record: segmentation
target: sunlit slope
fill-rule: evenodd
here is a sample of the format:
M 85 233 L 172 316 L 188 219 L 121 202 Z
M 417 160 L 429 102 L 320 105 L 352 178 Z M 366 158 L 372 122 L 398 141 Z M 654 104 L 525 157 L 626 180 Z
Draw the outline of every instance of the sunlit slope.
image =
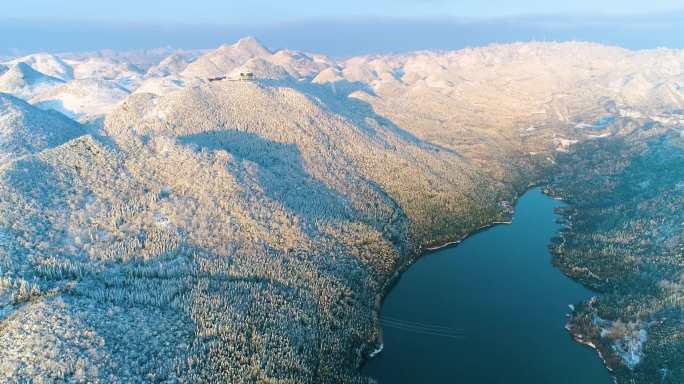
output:
M 482 179 L 456 153 L 424 143 L 364 109 L 347 115 L 332 112 L 346 102 L 313 90 L 299 90 L 288 84 L 224 83 L 194 87 L 157 97 L 147 94 L 132 96 L 105 119 L 104 132 L 112 138 L 100 141 L 88 136 L 10 164 L 0 173 L 0 226 L 3 230 L 3 262 L 8 272 L 4 282 L 4 364 L 10 377 L 27 377 L 39 372 L 61 378 L 114 376 L 123 380 L 152 377 L 205 381 L 249 382 L 270 377 L 306 382 L 357 380 L 354 368 L 376 334 L 371 320 L 377 294 L 390 276 L 419 245 L 434 240 L 427 234 L 470 229 L 487 219 L 485 207 L 494 205 Z M 11 334 L 29 333 L 35 344 L 14 343 Z M 82 355 L 91 348 L 96 357 L 85 360 Z M 481 206 L 480 217 L 466 209 Z M 122 313 L 113 324 L 110 314 Z M 61 327 L 47 326 L 57 320 Z
M 440 230 L 445 223 L 431 223 L 442 218 L 444 212 L 453 212 L 452 220 L 463 221 L 465 213 L 464 200 L 468 206 L 488 205 L 490 196 L 477 193 L 486 189 L 493 190 L 499 186 L 486 187 L 487 181 L 459 153 L 424 142 L 376 114 L 368 105 L 358 100 L 335 96 L 323 88 L 288 82 L 257 83 L 243 82 L 220 82 L 194 87 L 159 98 L 141 95 L 125 104 L 107 119 L 106 130 L 124 146 L 160 137 L 173 138 L 174 145 L 194 146 L 196 150 L 214 151 L 223 149 L 232 154 L 262 164 L 289 167 L 296 163 L 313 178 L 347 199 L 356 217 L 363 217 L 376 226 L 385 224 L 394 212 L 371 208 L 377 198 L 372 196 L 380 189 L 407 214 L 414 233 L 425 232 L 425 237 L 417 240 L 430 241 L 429 234 Z M 243 136 L 248 138 L 252 136 L 294 148 L 299 159 L 258 147 L 252 148 L 252 140 L 240 140 Z M 297 193 L 289 193 L 275 199 L 300 198 Z M 310 205 L 312 200 L 302 195 L 301 204 Z
M 368 101 L 377 111 L 405 129 L 426 140 L 455 149 L 468 158 L 485 161 L 490 156 L 506 156 L 518 150 L 538 152 L 542 149 L 554 149 L 561 139 L 583 140 L 596 133 L 578 127 L 579 123 L 591 123 L 600 116 L 610 114 L 617 116 L 650 116 L 684 107 L 684 55 L 681 51 L 662 49 L 658 50 L 634 51 L 588 43 L 519 43 L 445 52 L 418 52 L 409 54 L 355 57 L 342 62 L 336 70 L 323 71 L 312 81 L 339 90 L 354 86 L 358 92 L 354 95 Z

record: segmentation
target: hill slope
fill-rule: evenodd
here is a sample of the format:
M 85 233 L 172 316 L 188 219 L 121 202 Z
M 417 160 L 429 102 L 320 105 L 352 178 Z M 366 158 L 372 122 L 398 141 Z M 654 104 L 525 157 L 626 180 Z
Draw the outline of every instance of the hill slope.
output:
M 17 58 L 7 63 L 10 64 L 24 63 L 37 71 L 47 75 L 64 81 L 68 81 L 73 79 L 73 68 L 62 60 L 62 59 L 54 55 L 45 53 L 39 53 Z
M 84 130 L 80 125 L 57 113 L 43 111 L 19 99 L 9 95 L 0 93 L 0 163 L 22 156 L 39 152 L 45 149 L 55 147 L 83 134 Z
M 77 79 L 49 90 L 30 100 L 34 104 L 43 109 L 51 109 L 62 113 L 72 118 L 89 117 L 103 115 L 113 109 L 117 103 L 126 98 L 130 92 L 111 80 L 92 79 Z
M 10 93 L 18 97 L 26 98 L 27 99 L 53 88 L 64 82 L 54 77 L 46 75 L 35 70 L 26 63 L 20 62 L 11 65 L 0 76 L 0 92 Z

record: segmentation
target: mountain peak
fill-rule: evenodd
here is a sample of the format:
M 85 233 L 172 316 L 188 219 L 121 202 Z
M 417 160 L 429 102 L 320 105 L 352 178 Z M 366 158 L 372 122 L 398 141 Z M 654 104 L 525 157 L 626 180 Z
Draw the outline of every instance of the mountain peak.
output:
M 20 62 L 15 64 L 9 65 L 2 75 L 0 75 L 0 90 L 11 93 L 15 92 L 18 88 L 36 85 L 40 83 L 61 83 L 62 81 L 34 70 L 31 66 L 22 62 Z
M 217 76 L 225 76 L 225 74 L 246 63 L 248 60 L 256 58 L 266 58 L 272 56 L 272 53 L 266 48 L 254 37 L 247 37 L 241 39 L 232 45 L 226 44 L 222 45 L 216 50 L 207 53 L 201 56 L 196 60 L 188 65 L 182 73 L 183 76 L 206 78 Z
M 66 81 L 73 79 L 73 69 L 60 58 L 50 53 L 37 53 L 12 60 L 9 64 L 25 63 L 35 70 L 46 75 L 51 76 Z
M 63 81 L 44 74 L 35 70 L 30 66 L 24 63 L 10 64 L 7 69 L 0 74 L 0 92 L 6 92 L 27 99 L 31 98 L 35 92 L 39 91 L 51 86 L 63 83 Z
M 63 115 L 52 111 L 44 111 L 12 95 L 0 92 L 0 164 L 17 157 L 42 151 L 42 150 L 60 145 L 84 133 L 83 126 Z
M 257 56 L 272 53 L 268 49 L 259 42 L 255 37 L 251 36 L 246 36 L 248 37 L 241 38 L 238 42 L 233 45 L 233 47 L 249 52 Z

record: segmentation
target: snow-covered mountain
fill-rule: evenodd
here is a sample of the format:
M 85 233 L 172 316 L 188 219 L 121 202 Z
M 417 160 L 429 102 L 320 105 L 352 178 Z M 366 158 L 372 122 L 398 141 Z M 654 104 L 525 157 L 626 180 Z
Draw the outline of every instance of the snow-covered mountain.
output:
M 74 78 L 73 68 L 62 59 L 52 54 L 42 53 L 25 56 L 7 62 L 10 64 L 24 63 L 37 71 L 47 75 L 64 81 L 68 81 Z
M 73 68 L 75 79 L 96 79 L 116 81 L 119 85 L 129 90 L 133 89 L 141 82 L 144 75 L 144 71 L 132 64 L 119 60 L 103 57 L 91 57 L 81 61 L 75 61 L 69 60 L 67 61 Z
M 195 59 L 179 53 L 174 53 L 167 57 L 157 64 L 148 69 L 146 75 L 149 77 L 160 77 L 178 75 Z
M 30 98 L 64 83 L 62 80 L 44 74 L 37 71 L 27 64 L 23 62 L 9 65 L 6 71 L 0 75 L 0 92 L 9 93 L 24 98 Z
M 44 109 L 53 109 L 74 118 L 101 115 L 105 113 L 130 93 L 127 87 L 135 88 L 142 82 L 143 74 L 136 66 L 111 59 L 92 57 L 82 61 L 66 60 L 50 54 L 35 54 L 11 60 L 1 67 L 5 69 L 0 71 L 0 92 L 10 93 Z
M 228 79 L 240 79 L 240 73 L 252 72 L 258 79 L 273 80 L 283 80 L 291 78 L 290 74 L 282 67 L 262 58 L 251 58 L 239 66 L 231 70 L 227 74 Z
M 362 56 L 339 61 L 320 55 L 288 50 L 271 51 L 253 38 L 245 38 L 231 45 L 227 44 L 199 56 L 197 51 L 175 51 L 168 49 L 135 52 L 128 55 L 102 51 L 89 55 L 68 55 L 36 54 L 14 59 L 0 66 L 0 90 L 28 99 L 44 100 L 41 94 L 61 81 L 92 79 L 110 81 L 130 92 L 141 93 L 147 89 L 154 93 L 160 93 L 178 86 L 219 77 L 238 77 L 240 72 L 252 72 L 261 79 L 301 79 L 334 86 L 336 92 L 351 93 L 362 85 L 382 95 L 382 99 L 420 98 L 428 94 L 438 94 L 451 100 L 471 100 L 481 93 L 485 99 L 493 94 L 511 108 L 518 99 L 518 92 L 536 92 L 527 96 L 540 101 L 564 87 L 577 88 L 580 81 L 598 91 L 595 95 L 623 101 L 627 105 L 658 104 L 660 108 L 682 103 L 681 52 L 671 50 L 658 50 L 635 52 L 592 44 L 570 43 L 563 44 L 535 43 L 500 45 L 450 52 L 419 52 L 408 54 Z M 518 84 L 515 89 L 503 88 L 504 93 L 491 91 L 503 82 L 523 79 L 522 73 L 532 76 L 541 74 L 542 80 Z M 125 58 L 147 63 L 166 52 L 172 53 L 144 71 Z M 540 105 L 520 104 L 528 114 L 548 107 Z M 571 72 L 560 70 L 569 67 L 568 61 L 575 64 Z M 557 116 L 564 116 L 564 111 L 548 111 Z M 104 99 L 98 98 L 94 103 L 102 105 Z M 147 82 L 152 78 L 164 79 Z M 546 96 L 539 94 L 544 89 Z M 149 60 L 143 58 L 147 53 Z
M 236 43 L 231 45 L 223 45 L 216 49 L 201 56 L 187 66 L 181 73 L 184 77 L 208 78 L 224 76 L 229 72 L 242 65 L 247 61 L 254 58 L 262 58 L 270 56 L 271 52 L 260 44 L 256 39 L 251 37 L 242 39 Z
M 22 100 L 8 94 L 0 93 L 0 164 L 14 158 L 39 152 L 46 149 L 55 147 L 83 134 L 84 130 L 79 124 L 58 113 L 50 111 L 44 111 L 33 106 Z
M 281 67 L 293 77 L 298 78 L 310 78 L 316 76 L 320 71 L 334 66 L 335 62 L 326 56 L 315 54 L 310 54 L 298 51 L 293 51 L 284 49 L 276 52 L 272 55 L 266 58 L 270 62 Z
M 322 55 L 312 55 L 301 52 L 286 50 L 281 50 L 274 53 L 262 45 L 255 38 L 249 37 L 240 40 L 232 45 L 224 45 L 213 51 L 206 53 L 185 68 L 181 75 L 186 77 L 205 78 L 218 77 L 233 73 L 238 73 L 241 69 L 245 71 L 252 71 L 257 75 L 261 74 L 265 78 L 281 78 L 286 75 L 296 78 L 306 78 L 315 76 L 319 71 L 335 64 L 332 60 Z
M 61 85 L 39 95 L 29 100 L 35 105 L 43 109 L 50 109 L 58 111 L 72 118 L 77 119 L 83 117 L 91 117 L 103 115 L 110 111 L 118 103 L 127 97 L 131 93 L 113 80 L 106 80 L 94 78 L 87 78 L 85 79 L 77 79 Z
M 133 93 L 137 94 L 142 93 L 150 93 L 156 95 L 162 95 L 169 92 L 182 89 L 191 84 L 197 84 L 202 81 L 183 78 L 176 76 L 169 76 L 159 77 L 153 76 L 144 80 L 140 85 Z
M 197 55 L 165 50 L 132 54 L 32 55 L 0 65 L 0 88 L 16 95 L 0 95 L 0 369 L 10 383 L 40 375 L 55 381 L 103 381 L 365 383 L 356 368 L 378 340 L 377 301 L 400 270 L 424 248 L 461 237 L 485 225 L 508 218 L 507 204 L 551 167 L 561 151 L 601 138 L 624 137 L 641 126 L 654 125 L 644 137 L 681 126 L 677 112 L 683 110 L 684 53 L 673 50 L 634 51 L 586 43 L 535 43 L 496 45 L 459 51 L 374 55 L 337 60 L 320 55 L 287 50 L 272 52 L 252 37 Z M 94 135 L 82 135 L 84 127 L 63 115 L 88 121 Z M 593 122 L 606 117 L 616 123 L 597 131 Z M 241 72 L 254 72 L 255 81 L 235 81 Z

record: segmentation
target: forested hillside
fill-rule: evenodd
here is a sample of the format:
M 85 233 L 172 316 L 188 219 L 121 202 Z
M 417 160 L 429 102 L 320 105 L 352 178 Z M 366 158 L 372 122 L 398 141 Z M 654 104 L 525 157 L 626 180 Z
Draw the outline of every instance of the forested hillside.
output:
M 682 196 L 681 174 L 657 175 L 642 189 L 669 193 L 637 193 L 627 187 L 660 164 L 674 170 L 681 160 L 669 146 L 645 156 L 642 149 L 661 140 L 674 147 L 681 139 L 684 53 L 667 50 L 637 52 L 582 43 L 511 44 L 449 52 L 360 57 L 341 61 L 306 52 L 270 51 L 251 38 L 201 54 L 177 51 L 147 66 L 126 62 L 126 57 L 32 56 L 8 61 L 6 74 L 46 72 L 40 86 L 11 80 L 18 97 L 2 94 L 0 108 L 0 381 L 310 383 L 369 383 L 357 369 L 379 343 L 377 309 L 390 284 L 425 248 L 456 240 L 483 226 L 509 218 L 511 202 L 531 185 L 548 182 L 580 212 L 606 219 L 601 230 L 616 231 L 612 216 L 645 204 L 673 207 Z M 583 236 L 603 236 L 580 227 L 563 232 L 564 246 L 556 258 L 563 271 L 600 291 L 599 306 L 634 299 L 638 280 L 674 304 L 637 316 L 632 309 L 610 314 L 599 308 L 600 318 L 615 322 L 655 321 L 664 313 L 683 316 L 675 294 L 681 271 L 681 228 L 672 223 L 656 235 L 644 230 L 646 223 L 628 222 L 632 232 L 618 236 L 618 242 L 666 242 L 667 246 L 647 251 L 669 262 L 645 281 L 631 274 L 608 277 L 589 265 L 598 258 Z M 682 350 L 680 338 L 652 337 L 644 344 L 645 363 L 632 365 L 618 357 L 609 363 L 625 383 L 633 378 L 646 383 Z M 622 270 L 634 259 L 611 246 L 609 273 Z M 634 200 L 610 199 L 611 210 L 593 211 L 595 199 L 610 196 L 614 188 Z M 606 164 L 612 179 L 596 179 Z M 669 380 L 681 379 L 682 371 L 668 370 Z M 675 216 L 653 216 L 651 221 L 675 220 Z M 616 345 L 604 340 L 604 356 Z M 580 307 L 577 320 L 592 310 Z M 254 73 L 254 81 L 240 76 L 246 72 Z M 600 280 L 586 278 L 588 269 Z
M 581 341 L 594 343 L 621 381 L 676 383 L 684 376 L 681 357 L 684 352 L 684 326 L 681 320 L 684 312 L 684 296 L 682 266 L 684 259 L 684 213 L 681 208 L 684 203 L 684 143 L 681 133 L 657 132 L 659 128 L 653 127 L 645 132 L 640 131 L 622 138 L 601 143 L 587 143 L 561 162 L 562 166 L 552 184 L 553 192 L 572 203 L 571 208 L 563 212 L 569 223 L 553 248 L 556 254 L 555 261 L 564 272 L 598 291 L 600 296 L 579 306 L 573 315 L 570 325 L 573 332 Z

